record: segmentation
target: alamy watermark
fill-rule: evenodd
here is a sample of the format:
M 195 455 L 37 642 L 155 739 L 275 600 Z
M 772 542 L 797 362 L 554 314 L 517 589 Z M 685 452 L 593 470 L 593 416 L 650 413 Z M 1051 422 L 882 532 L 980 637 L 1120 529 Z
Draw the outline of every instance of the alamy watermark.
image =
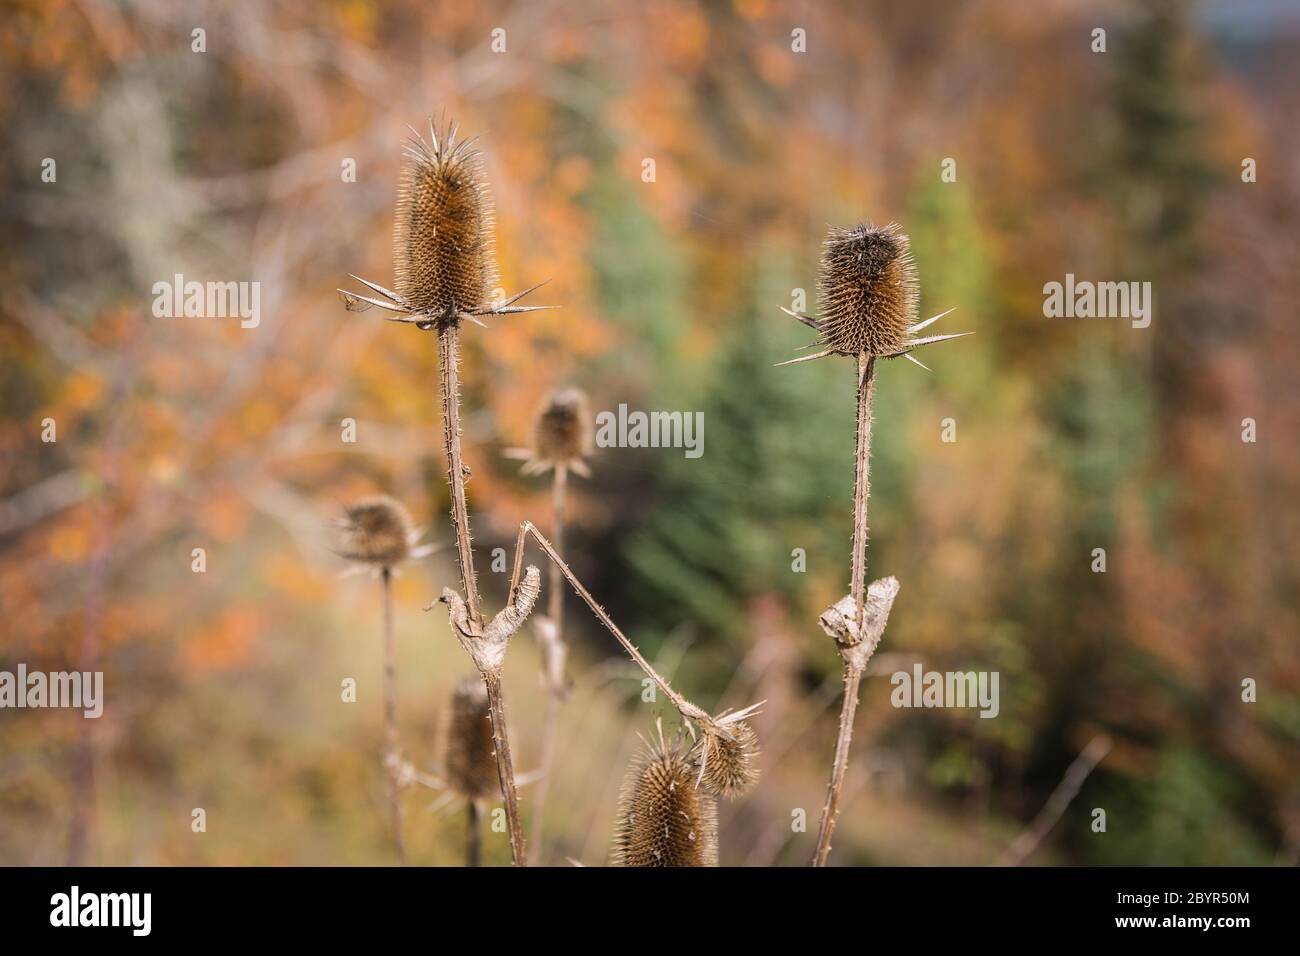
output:
M 629 411 L 626 403 L 621 403 L 616 411 L 601 411 L 596 416 L 596 429 L 595 441 L 598 447 L 643 448 L 682 448 L 686 458 L 693 459 L 701 457 L 704 451 L 704 412 L 656 411 Z
M 54 672 L 28 671 L 25 664 L 19 663 L 16 672 L 0 671 L 0 708 L 65 708 L 82 709 L 85 718 L 100 718 L 103 711 L 103 672 Z
M 1153 305 L 1152 282 L 1094 282 L 1085 280 L 1077 281 L 1073 273 L 1066 273 L 1065 282 L 1050 281 L 1043 286 L 1044 301 L 1043 314 L 1049 318 L 1117 318 L 1130 319 L 1133 328 L 1146 328 L 1151 324 Z
M 148 936 L 151 931 L 151 910 L 152 894 L 148 892 L 114 893 L 82 892 L 78 885 L 72 885 L 68 893 L 57 893 L 51 896 L 50 925 L 54 927 L 115 927 L 130 928 L 134 937 Z
M 153 315 L 158 318 L 239 318 L 242 328 L 256 328 L 260 323 L 260 281 L 210 281 L 206 282 L 186 281 L 182 274 L 175 274 L 171 282 L 161 281 L 153 283 Z
M 916 663 L 911 671 L 897 671 L 891 677 L 891 704 L 897 708 L 980 708 L 980 718 L 995 718 L 1000 711 L 999 694 L 999 671 L 953 672 L 923 671 L 921 663 Z

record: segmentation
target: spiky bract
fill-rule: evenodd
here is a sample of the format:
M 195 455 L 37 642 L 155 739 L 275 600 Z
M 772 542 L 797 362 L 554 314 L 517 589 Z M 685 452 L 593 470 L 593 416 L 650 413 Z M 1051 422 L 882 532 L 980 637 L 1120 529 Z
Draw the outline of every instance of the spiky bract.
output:
M 701 867 L 717 865 L 717 811 L 713 797 L 696 787 L 696 769 L 680 740 L 665 743 L 661 732 L 657 743 L 648 743 L 631 764 L 623 781 L 610 859 L 611 865 L 627 867 Z
M 894 224 L 878 228 L 865 223 L 849 229 L 831 228 L 825 240 L 818 280 L 819 301 L 822 317 L 818 323 L 824 345 L 838 354 L 891 356 L 904 350 L 909 330 L 916 317 L 919 297 L 916 269 L 910 252 L 908 237 Z
M 415 138 L 409 146 L 398 189 L 394 250 L 396 291 L 412 311 L 429 313 L 449 321 L 461 314 L 484 309 L 497 282 L 493 243 L 493 215 L 491 197 L 483 174 L 481 156 L 468 141 L 456 141 L 454 127 L 448 127 L 440 137 L 431 130 L 431 144 Z
M 344 516 L 340 523 L 340 540 L 338 551 L 343 557 L 379 567 L 394 567 L 410 557 L 412 542 L 415 536 L 410 516 L 400 502 L 387 495 L 375 495 L 361 500 L 346 508 Z
M 447 782 L 453 791 L 469 800 L 500 795 L 499 778 L 492 732 L 488 696 L 482 680 L 477 677 L 467 677 L 458 684 L 454 691 L 448 728 L 445 767 Z

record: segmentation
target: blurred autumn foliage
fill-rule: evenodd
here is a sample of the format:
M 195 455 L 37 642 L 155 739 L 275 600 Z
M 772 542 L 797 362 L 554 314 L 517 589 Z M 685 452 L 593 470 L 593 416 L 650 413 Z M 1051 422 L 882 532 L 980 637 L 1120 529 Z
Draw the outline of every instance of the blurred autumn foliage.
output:
M 104 670 L 107 702 L 99 722 L 64 711 L 0 711 L 0 863 L 388 863 L 381 801 L 378 586 L 363 576 L 342 581 L 325 532 L 346 501 L 382 489 L 406 501 L 433 542 L 449 541 L 432 335 L 343 309 L 334 290 L 353 272 L 389 281 L 393 195 L 406 125 L 451 115 L 481 141 L 494 194 L 503 287 L 549 278 L 543 299 L 563 308 L 467 328 L 463 371 L 471 502 L 487 604 L 500 607 L 515 526 L 547 517 L 547 489 L 501 455 L 524 442 L 536 404 L 555 385 L 581 384 L 597 408 L 703 410 L 706 454 L 694 461 L 671 449 L 602 449 L 572 493 L 568 548 L 577 574 L 694 700 L 731 707 L 763 699 L 764 778 L 751 798 L 723 811 L 723 863 L 803 863 L 814 838 L 790 827 L 801 807 L 814 827 L 835 730 L 836 672 L 816 615 L 845 592 L 851 516 L 853 379 L 846 362 L 772 368 L 810 338 L 776 308 L 808 293 L 826 224 L 898 220 L 914 239 L 925 317 L 950 307 L 974 335 L 926 358 L 934 372 L 888 362 L 878 382 L 868 571 L 903 581 L 883 647 L 865 688 L 835 856 L 840 863 L 992 863 L 1034 816 L 1086 743 L 1104 733 L 1114 745 L 1030 863 L 1293 863 L 1300 859 L 1300 393 L 1294 388 L 1300 295 L 1299 22 L 1265 3 L 939 1 L 819 4 L 757 0 L 659 0 L 629 8 L 569 0 L 183 4 L 15 0 L 0 21 L 0 237 L 0 668 Z M 566 714 L 543 861 L 603 862 L 621 768 L 655 712 L 608 638 L 575 603 L 568 615 L 576 688 Z M 456 576 L 447 549 L 397 580 L 402 734 L 411 761 L 436 766 L 450 691 L 467 669 L 442 615 L 419 610 Z M 1001 714 L 892 708 L 888 674 L 916 662 L 932 670 L 998 670 Z M 1153 283 L 1153 324 L 1044 318 L 1043 285 L 1066 276 Z M 261 282 L 261 321 L 154 317 L 152 286 L 186 279 Z M 543 698 L 532 639 L 520 636 L 505 667 L 518 769 L 533 765 Z M 407 795 L 412 860 L 457 863 L 460 822 Z M 485 834 L 487 862 L 508 860 L 504 833 Z M 344 679 L 357 679 L 358 703 L 340 701 Z

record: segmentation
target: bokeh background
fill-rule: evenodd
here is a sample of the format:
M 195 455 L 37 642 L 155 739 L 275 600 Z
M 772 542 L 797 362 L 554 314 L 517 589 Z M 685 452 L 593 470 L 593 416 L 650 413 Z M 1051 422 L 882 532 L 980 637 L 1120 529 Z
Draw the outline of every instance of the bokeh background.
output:
M 548 487 L 502 454 L 526 441 L 534 408 L 552 386 L 581 384 L 596 407 L 704 411 L 705 451 L 602 449 L 574 488 L 567 553 L 592 592 L 691 697 L 712 710 L 763 700 L 764 778 L 755 793 L 722 811 L 724 863 L 803 864 L 813 844 L 838 713 L 838 660 L 815 618 L 846 590 L 851 526 L 853 373 L 847 361 L 773 368 L 811 336 L 777 309 L 813 282 L 825 226 L 898 220 L 913 238 L 926 315 L 956 307 L 945 328 L 979 333 L 928 352 L 932 372 L 888 362 L 878 377 L 868 572 L 898 575 L 904 586 L 864 692 L 833 861 L 842 864 L 1294 864 L 1300 856 L 1300 719 L 1297 324 L 1300 295 L 1300 17 L 1288 2 L 815 2 L 660 0 L 625 7 L 569 0 L 174 4 L 16 0 L 0 20 L 0 236 L 0 668 L 104 670 L 108 703 L 99 722 L 61 711 L 0 711 L 0 864 L 388 864 L 381 748 L 379 583 L 341 575 L 327 532 L 347 501 L 383 489 L 405 500 L 440 552 L 397 580 L 402 739 L 413 763 L 436 768 L 451 688 L 470 669 L 441 612 L 420 609 L 455 577 L 438 427 L 434 337 L 344 309 L 334 291 L 350 271 L 389 283 L 392 210 L 403 136 L 444 113 L 483 139 L 506 289 L 551 280 L 534 298 L 563 308 L 468 328 L 463 372 L 471 503 L 487 607 L 499 607 L 506 580 L 490 563 L 527 516 L 548 527 Z M 575 696 L 565 709 L 542 861 L 604 863 L 623 766 L 665 707 L 640 701 L 640 678 L 581 606 L 569 601 Z M 1042 286 L 1070 274 L 1154 283 L 1153 325 L 1044 318 Z M 1001 714 L 891 708 L 889 674 L 913 665 L 1000 672 Z M 179 272 L 188 279 L 262 282 L 262 323 L 153 317 L 151 286 Z M 534 638 L 515 640 L 505 670 L 517 768 L 536 765 L 543 703 Z M 459 863 L 463 816 L 420 787 L 405 796 L 413 861 Z M 1067 776 L 1081 788 L 1042 841 L 1031 825 Z M 508 861 L 505 834 L 486 834 L 487 862 Z M 340 701 L 346 677 L 358 680 L 358 703 Z M 206 809 L 207 833 L 190 832 L 194 807 Z M 57 443 L 41 442 L 42 419 L 57 420 Z M 206 549 L 207 573 L 191 572 L 193 548 Z M 342 419 L 358 422 L 358 441 L 341 442 Z

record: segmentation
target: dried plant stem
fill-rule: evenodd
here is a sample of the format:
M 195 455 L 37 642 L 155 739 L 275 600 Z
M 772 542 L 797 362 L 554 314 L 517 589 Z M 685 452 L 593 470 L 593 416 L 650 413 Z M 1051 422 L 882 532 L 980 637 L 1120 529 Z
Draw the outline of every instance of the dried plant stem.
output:
M 506 731 L 505 713 L 500 671 L 495 670 L 482 674 L 487 692 L 499 778 L 504 798 L 513 864 L 517 866 L 526 866 L 526 848 L 520 816 L 509 742 Z
M 386 771 L 391 823 L 396 848 L 400 864 L 406 866 L 407 860 L 403 832 L 403 815 L 401 801 L 400 771 L 401 757 L 398 734 L 397 711 L 396 649 L 391 576 L 391 568 L 384 567 L 381 573 L 383 593 L 385 726 L 384 764 Z
M 466 801 L 466 866 L 471 867 L 479 867 L 481 860 L 480 823 L 481 811 L 477 800 L 471 798 Z
M 858 360 L 856 459 L 855 475 L 853 549 L 850 592 L 857 606 L 857 625 L 860 632 L 864 624 L 865 606 L 864 602 L 866 561 L 868 500 L 870 491 L 870 452 L 875 358 L 864 353 Z
M 875 357 L 862 352 L 858 357 L 857 384 L 856 463 L 855 477 L 853 546 L 850 593 L 857 610 L 857 630 L 861 634 L 865 621 L 865 579 L 871 428 Z M 842 653 L 844 660 L 844 693 L 834 758 L 820 825 L 813 866 L 825 866 L 831 846 L 847 764 L 863 666 Z
M 566 691 L 564 684 L 563 660 L 557 663 L 551 659 L 556 655 L 563 655 L 563 624 L 564 594 L 560 568 L 554 561 L 548 567 L 548 603 L 547 614 L 554 632 L 542 645 L 543 673 L 547 691 L 539 771 L 541 775 L 535 791 L 530 844 L 541 854 L 545 810 L 558 733 L 559 715 Z M 567 479 L 567 466 L 558 463 L 553 470 L 552 493 L 552 536 L 556 550 L 563 549 Z
M 597 602 L 577 578 L 552 545 L 536 528 L 530 521 L 524 521 L 520 527 L 516 545 L 515 560 L 511 583 L 509 600 L 513 602 L 522 572 L 522 562 L 526 537 L 531 535 L 598 619 L 615 638 L 644 673 L 654 681 L 670 700 L 682 716 L 689 719 L 709 719 L 707 713 L 676 692 L 614 623 L 607 613 Z
M 552 533 L 553 545 L 557 551 L 562 550 L 564 545 L 566 494 L 567 484 L 567 467 L 561 463 L 554 468 L 552 491 Z M 552 564 L 548 572 L 548 583 L 550 590 L 548 597 L 548 616 L 555 626 L 558 637 L 563 635 L 563 590 L 561 586 L 561 574 L 557 565 Z M 558 693 L 559 688 L 552 688 L 553 696 Z
M 443 410 L 444 443 L 452 501 L 452 516 L 456 531 L 458 563 L 463 586 L 469 628 L 477 637 L 482 635 L 483 622 L 474 564 L 465 491 L 466 469 L 462 460 L 458 368 L 458 323 L 448 320 L 439 328 L 440 387 Z M 526 848 L 506 727 L 500 666 L 479 669 L 488 695 L 498 774 L 505 805 L 513 866 L 526 866 Z M 512 584 L 511 601 L 516 596 Z
M 456 322 L 446 322 L 439 331 L 438 338 L 440 362 L 440 387 L 443 412 L 444 448 L 452 500 L 452 516 L 456 533 L 457 557 L 470 624 L 476 631 L 481 629 L 483 622 L 473 559 L 472 545 L 465 491 L 465 468 L 462 457 L 458 368 L 459 358 L 459 330 Z

